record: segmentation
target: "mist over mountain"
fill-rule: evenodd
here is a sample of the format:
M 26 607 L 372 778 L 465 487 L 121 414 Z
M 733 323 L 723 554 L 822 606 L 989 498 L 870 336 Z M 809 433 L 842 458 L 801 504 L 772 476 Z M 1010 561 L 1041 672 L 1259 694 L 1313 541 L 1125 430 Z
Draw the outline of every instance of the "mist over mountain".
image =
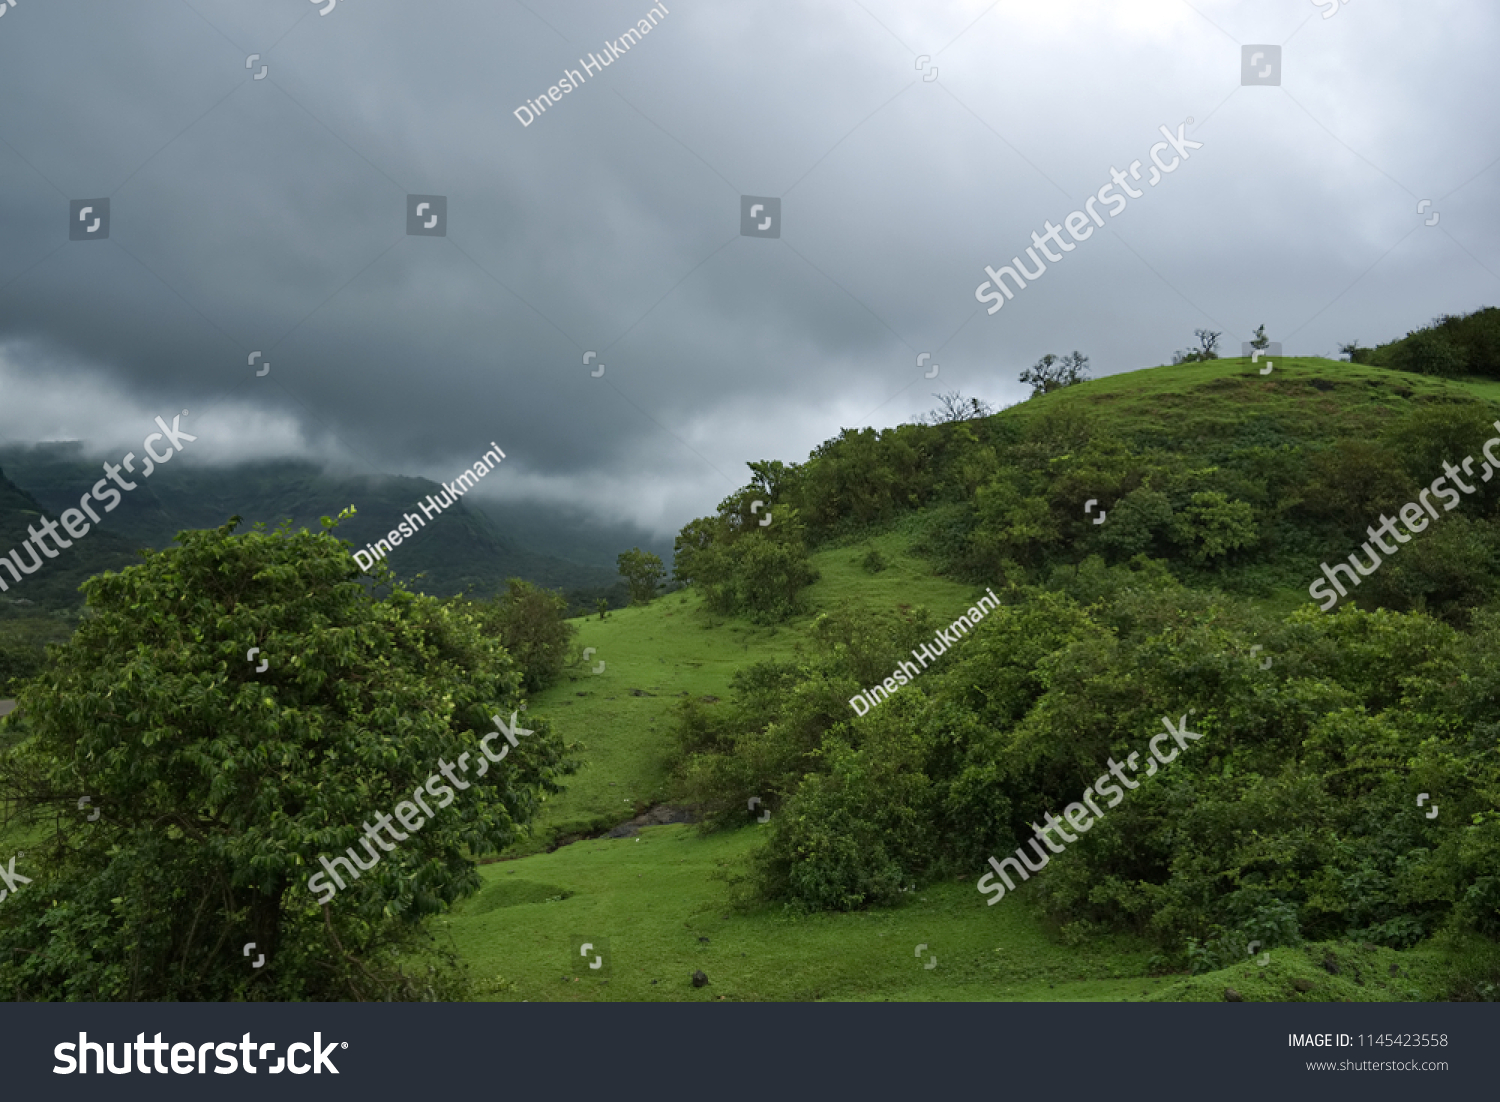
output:
M 182 461 L 139 483 L 99 525 L 4 596 L 54 608 L 78 605 L 77 585 L 90 574 L 131 565 L 138 547 L 165 548 L 182 529 L 218 527 L 238 515 L 244 529 L 261 521 L 272 527 L 289 517 L 295 527 L 317 528 L 322 516 L 335 516 L 352 504 L 357 513 L 339 526 L 338 534 L 359 547 L 380 538 L 430 494 L 441 493 L 441 485 L 424 478 L 374 476 L 331 471 L 311 462 L 293 459 L 249 462 L 225 466 L 196 466 Z M 611 588 L 619 581 L 613 559 L 619 551 L 635 545 L 670 554 L 670 545 L 628 525 L 595 522 L 575 510 L 538 504 L 485 502 L 470 493 L 390 556 L 391 567 L 415 587 L 442 597 L 469 589 L 484 595 L 500 588 L 508 577 L 520 577 L 546 588 L 570 590 Z M 73 506 L 101 476 L 101 461 L 80 441 L 0 447 L 0 552 L 6 553 L 28 537 L 28 526 Z

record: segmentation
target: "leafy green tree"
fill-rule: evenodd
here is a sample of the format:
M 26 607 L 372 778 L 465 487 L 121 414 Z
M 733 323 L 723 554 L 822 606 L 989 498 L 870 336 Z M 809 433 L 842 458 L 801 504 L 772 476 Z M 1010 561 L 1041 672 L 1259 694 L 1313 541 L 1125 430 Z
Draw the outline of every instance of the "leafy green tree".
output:
M 525 691 L 535 693 L 558 680 L 568 660 L 568 650 L 576 629 L 565 620 L 567 601 L 562 595 L 541 589 L 519 578 L 508 580 L 506 592 L 492 602 L 476 604 L 473 611 L 487 629 L 496 633 L 513 660 L 521 667 Z
M 717 542 L 723 542 L 728 532 L 722 519 L 718 516 L 697 518 L 687 523 L 674 540 L 673 577 L 682 584 L 690 584 L 699 578 L 704 556 L 708 554 Z
M 1076 351 L 1060 357 L 1050 353 L 1046 354 L 1031 368 L 1021 373 L 1019 380 L 1033 387 L 1033 397 L 1085 381 L 1090 378 L 1088 370 L 1088 357 Z
M 789 506 L 777 506 L 772 524 L 763 528 L 757 523 L 748 523 L 730 510 L 716 518 L 717 541 L 693 556 L 693 580 L 700 586 L 709 609 L 723 615 L 747 614 L 756 623 L 776 623 L 800 612 L 803 606 L 802 591 L 817 577 L 807 550 L 803 525 L 796 510 Z M 733 510 L 734 497 L 722 504 L 720 509 Z
M 541 720 L 495 768 L 480 752 L 481 738 L 518 705 L 519 671 L 473 618 L 442 602 L 404 590 L 382 565 L 369 589 L 344 543 L 328 531 L 233 534 L 237 518 L 217 530 L 179 532 L 175 546 L 84 584 L 89 616 L 21 693 L 23 742 L 0 754 L 0 801 L 10 826 L 51 832 L 26 848 L 23 874 L 33 878 L 0 907 L 0 990 L 24 1000 L 303 1000 L 453 997 L 452 983 L 413 984 L 399 969 L 423 943 L 422 921 L 479 887 L 471 854 L 499 850 L 516 840 L 569 765 Z M 380 859 L 331 898 L 307 882 L 331 858 L 374 849 L 361 825 L 382 815 L 403 835 L 374 851 Z M 445 806 L 427 780 L 447 762 L 451 769 L 468 762 L 467 779 Z M 401 816 L 426 784 L 430 814 Z M 243 951 L 250 942 L 267 963 L 254 970 Z M 78 808 L 85 795 L 99 814 L 93 822 Z
M 604 620 L 609 608 L 609 603 L 607 598 L 600 597 L 596 603 L 596 608 L 599 620 Z
M 1401 369 L 1422 374 L 1446 377 L 1454 377 L 1464 374 L 1468 368 L 1463 347 L 1441 330 L 1425 329 L 1412 332 L 1394 351 L 1392 357 L 1393 365 Z
M 1260 324 L 1254 332 L 1250 345 L 1254 349 L 1263 350 L 1267 348 L 1271 342 L 1266 335 L 1264 324 Z
M 1252 544 L 1258 535 L 1254 512 L 1250 505 L 1242 501 L 1233 501 L 1220 491 L 1200 491 L 1192 494 L 1188 504 L 1174 516 L 1173 538 L 1188 547 L 1191 558 L 1200 565 Z
M 659 556 L 636 548 L 616 556 L 619 572 L 626 580 L 629 586 L 631 605 L 644 605 L 654 598 L 659 584 L 666 576 L 665 568 Z
M 765 500 L 780 500 L 792 493 L 800 480 L 802 469 L 796 464 L 787 465 L 777 459 L 770 461 L 751 462 L 747 464 L 752 473 L 752 487 L 758 491 Z

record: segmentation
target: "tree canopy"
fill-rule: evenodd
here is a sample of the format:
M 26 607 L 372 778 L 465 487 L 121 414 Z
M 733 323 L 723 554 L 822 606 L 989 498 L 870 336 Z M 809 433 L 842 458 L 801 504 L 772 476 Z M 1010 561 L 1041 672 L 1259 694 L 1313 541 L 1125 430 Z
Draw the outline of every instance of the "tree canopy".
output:
M 85 583 L 88 614 L 70 642 L 52 649 L 47 668 L 20 690 L 19 744 L 0 753 L 0 803 L 7 820 L 40 834 L 16 869 L 29 877 L 0 911 L 0 989 L 19 999 L 184 1000 L 436 997 L 401 972 L 397 957 L 421 942 L 421 921 L 478 887 L 472 854 L 498 850 L 516 839 L 570 764 L 542 721 L 483 776 L 469 771 L 467 786 L 402 841 L 381 846 L 380 861 L 322 906 L 306 883 L 331 858 L 359 845 L 366 824 L 394 810 L 445 764 L 480 758 L 480 739 L 521 706 L 518 670 L 501 645 L 458 607 L 404 590 L 380 565 L 371 586 L 333 532 L 254 531 L 235 536 L 236 518 L 217 530 L 181 532 L 173 549 L 144 553 L 144 563 Z

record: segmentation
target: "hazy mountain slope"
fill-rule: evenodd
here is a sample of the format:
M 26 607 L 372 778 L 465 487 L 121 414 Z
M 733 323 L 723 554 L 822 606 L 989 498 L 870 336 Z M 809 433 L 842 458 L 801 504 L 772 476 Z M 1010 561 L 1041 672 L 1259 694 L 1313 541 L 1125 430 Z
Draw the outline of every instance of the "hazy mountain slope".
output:
M 139 484 L 102 523 L 75 546 L 77 563 L 65 577 L 58 576 L 66 560 L 61 558 L 26 583 L 43 596 L 27 595 L 43 604 L 69 600 L 74 586 L 89 574 L 130 563 L 134 547 L 165 548 L 182 529 L 218 527 L 237 514 L 246 528 L 259 520 L 274 526 L 288 516 L 296 527 L 316 527 L 321 516 L 334 516 L 351 504 L 358 514 L 340 527 L 340 535 L 359 547 L 382 537 L 429 494 L 441 494 L 441 486 L 422 478 L 327 475 L 314 465 L 297 461 L 274 461 L 226 467 L 196 467 L 181 460 Z M 508 577 L 518 576 L 552 589 L 612 585 L 618 580 L 614 568 L 582 564 L 527 548 L 515 535 L 496 526 L 485 512 L 460 501 L 434 517 L 391 558 L 391 564 L 405 580 L 424 575 L 416 587 L 444 596 L 472 586 L 482 593 L 500 588 Z M 1 550 L 7 550 L 26 537 L 26 520 L 43 507 L 53 515 L 72 506 L 102 475 L 100 467 L 76 442 L 0 449 L 0 467 L 8 477 L 9 496 L 0 501 L 0 534 L 15 535 Z

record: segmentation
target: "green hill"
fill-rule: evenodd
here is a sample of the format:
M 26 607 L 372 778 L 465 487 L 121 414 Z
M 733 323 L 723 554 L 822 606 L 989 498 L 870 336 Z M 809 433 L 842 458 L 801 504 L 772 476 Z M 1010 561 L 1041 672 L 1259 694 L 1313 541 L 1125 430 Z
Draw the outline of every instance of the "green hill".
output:
M 1500 988 L 1500 538 L 1500 479 L 1476 482 L 1326 614 L 1308 598 L 1308 583 L 1370 538 L 1365 531 L 1497 435 L 1498 383 L 1295 357 L 1262 370 L 1244 359 L 1160 367 L 1067 387 L 980 420 L 842 432 L 799 464 L 751 463 L 752 483 L 682 530 L 675 565 L 687 588 L 576 625 L 581 654 L 561 681 L 530 697 L 526 715 L 546 720 L 583 766 L 544 806 L 530 838 L 501 854 L 480 855 L 481 890 L 431 923 L 441 943 L 471 965 L 482 998 L 508 1000 L 1224 1000 L 1353 1001 L 1495 999 Z M 849 705 L 945 630 L 949 646 L 864 715 Z M 1041 865 L 991 901 L 991 864 L 1028 844 Z M 1084 828 L 1080 790 L 1136 768 L 1135 780 Z M 1178 715 L 1197 740 L 1159 761 L 1144 750 Z M 1063 813 L 1075 834 L 1046 854 L 1037 822 Z M 950 625 L 990 589 L 999 603 L 962 632 Z M 259 493 L 275 506 L 275 487 L 295 476 L 281 471 Z
M 1494 435 L 1496 383 L 1433 378 L 1367 365 L 1292 357 L 1264 373 L 1244 359 L 1159 367 L 1069 387 L 976 422 L 842 433 L 801 465 L 752 464 L 757 480 L 682 548 L 771 538 L 748 514 L 753 495 L 801 530 L 817 580 L 800 592 L 803 611 L 776 624 L 716 610 L 702 585 L 577 626 L 594 662 L 530 701 L 566 737 L 582 742 L 583 769 L 547 807 L 533 841 L 481 869 L 486 888 L 440 924 L 501 999 L 1205 999 L 1384 1000 L 1495 997 L 1495 902 L 1448 911 L 1437 883 L 1479 875 L 1458 853 L 1495 853 L 1494 828 L 1465 825 L 1486 806 L 1498 810 L 1492 667 L 1497 497 L 1488 486 L 1380 570 L 1390 584 L 1355 591 L 1364 610 L 1310 617 L 1306 587 L 1321 563 L 1359 548 L 1366 526 Z M 1021 824 L 1076 797 L 1062 795 L 1193 702 L 1213 739 L 1105 820 L 1111 824 L 991 908 L 974 888 L 986 854 L 1006 854 Z M 914 623 L 947 624 L 988 584 L 1005 596 L 1001 611 L 867 719 L 855 720 L 844 699 L 900 657 L 894 641 Z M 612 839 L 600 834 L 674 800 L 713 815 L 716 829 L 651 825 Z M 1170 886 L 1201 874 L 1224 862 L 1240 888 L 1192 911 Z M 999 812 L 969 839 L 952 835 L 952 801 L 972 792 Z M 848 877 L 856 902 L 831 910 L 798 894 L 810 875 Z M 1210 830 L 1208 815 L 1244 818 L 1203 853 L 1172 838 L 1177 820 Z M 1136 849 L 1139 886 L 1090 897 L 1088 885 L 1110 882 L 1121 845 Z M 899 881 L 840 865 L 840 840 L 858 836 L 861 859 L 880 849 Z M 572 958 L 575 934 L 611 947 L 608 984 Z M 1435 824 L 1412 808 L 1407 786 L 1442 789 L 1448 804 Z M 999 771 L 966 780 L 950 756 L 965 746 L 975 765 Z M 1253 639 L 1277 656 L 1274 671 L 1249 660 Z M 1246 962 L 1243 939 L 1254 935 L 1270 957 Z M 1110 513 L 1102 525 L 1083 509 L 1090 497 Z M 700 967 L 712 982 L 697 990 L 687 980 Z M 1383 606 L 1405 619 L 1370 619 Z M 1304 933 L 1284 925 L 1293 907 Z

